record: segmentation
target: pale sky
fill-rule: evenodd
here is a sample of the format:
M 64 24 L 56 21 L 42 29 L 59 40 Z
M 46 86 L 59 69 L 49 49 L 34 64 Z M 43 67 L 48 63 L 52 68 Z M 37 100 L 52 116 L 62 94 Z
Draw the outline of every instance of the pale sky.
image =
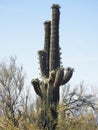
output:
M 98 89 L 98 0 L 34 0 L 0 0 L 0 61 L 5 58 L 9 58 L 11 56 L 17 56 L 17 63 L 22 64 L 27 75 L 28 80 L 27 78 L 28 85 L 33 77 L 34 78 L 39 77 L 39 72 L 38 67 L 39 69 L 37 51 L 43 49 L 44 41 L 44 27 L 43 25 L 44 21 L 52 19 L 51 18 L 51 7 L 53 3 L 58 4 L 61 6 L 60 13 L 61 11 L 60 20 L 60 47 L 62 48 L 61 53 L 62 51 L 62 59 L 63 65 L 65 68 L 69 66 L 74 68 L 76 70 L 75 71 L 72 78 L 69 83 L 72 85 L 77 84 L 78 84 L 83 81 L 87 84 L 91 85 L 95 88 Z

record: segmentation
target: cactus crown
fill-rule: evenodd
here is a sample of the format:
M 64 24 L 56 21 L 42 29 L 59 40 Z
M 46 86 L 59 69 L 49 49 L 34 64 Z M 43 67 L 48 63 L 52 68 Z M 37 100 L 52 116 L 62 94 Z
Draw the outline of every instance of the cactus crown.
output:
M 52 9 L 59 9 L 60 8 L 59 4 L 53 4 L 52 7 Z
M 48 20 L 43 23 L 45 24 L 50 24 L 52 22 Z

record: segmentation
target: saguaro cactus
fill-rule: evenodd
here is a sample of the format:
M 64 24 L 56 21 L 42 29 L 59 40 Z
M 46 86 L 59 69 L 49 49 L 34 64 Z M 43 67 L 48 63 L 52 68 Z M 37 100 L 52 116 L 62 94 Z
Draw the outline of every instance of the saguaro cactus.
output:
M 69 67 L 69 68 L 66 69 L 66 73 L 65 74 L 65 69 L 60 66 L 60 58 L 59 39 L 59 24 L 60 10 L 59 12 L 60 6 L 58 5 L 53 4 L 52 9 L 52 20 L 50 21 L 46 21 L 44 24 L 45 36 L 44 45 L 44 49 L 38 52 L 39 56 L 39 60 L 41 73 L 42 81 L 41 81 L 38 79 L 33 79 L 31 82 L 37 95 L 40 96 L 41 102 L 41 116 L 40 114 L 41 129 L 51 130 L 55 130 L 56 128 L 58 115 L 57 110 L 57 106 L 59 102 L 59 90 L 60 86 L 65 84 L 69 81 L 72 76 L 73 72 L 73 69 Z

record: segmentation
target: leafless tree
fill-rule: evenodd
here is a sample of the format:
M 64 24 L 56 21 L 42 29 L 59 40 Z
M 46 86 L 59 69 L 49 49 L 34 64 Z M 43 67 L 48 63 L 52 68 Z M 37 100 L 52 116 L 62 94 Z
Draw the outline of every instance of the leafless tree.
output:
M 17 68 L 16 62 L 16 58 L 11 57 L 9 61 L 10 62 L 4 62 L 4 61 L 0 63 L 0 98 L 1 108 L 0 108 L 2 112 L 2 114 L 7 116 L 7 118 L 13 122 L 14 126 L 18 127 L 20 118 L 21 118 L 22 114 L 22 108 L 24 103 L 24 99 L 23 96 L 22 91 L 24 87 L 24 83 L 25 75 L 23 72 L 23 68 L 22 66 L 18 67 Z
M 65 85 L 65 90 L 63 90 L 64 94 L 63 92 L 63 99 L 64 107 L 63 105 L 64 114 L 65 116 L 69 116 L 73 117 L 76 116 L 74 117 L 78 116 L 78 117 L 82 115 L 80 114 L 85 114 L 85 112 L 95 112 L 95 111 L 97 107 L 96 101 L 97 99 L 96 95 L 87 93 L 87 95 L 85 92 L 83 83 L 81 83 L 79 87 L 78 85 L 78 88 L 76 88 L 71 91 L 70 90 L 70 85 L 66 86 Z

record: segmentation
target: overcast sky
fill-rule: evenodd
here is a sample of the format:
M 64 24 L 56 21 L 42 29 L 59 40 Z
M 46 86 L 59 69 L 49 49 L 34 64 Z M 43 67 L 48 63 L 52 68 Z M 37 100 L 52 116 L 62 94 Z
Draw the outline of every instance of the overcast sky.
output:
M 63 65 L 65 68 L 69 66 L 74 68 L 75 70 L 74 74 L 72 78 L 69 83 L 72 84 L 78 84 L 84 80 L 86 84 L 93 85 L 94 88 L 98 89 L 98 0 L 0 0 L 0 61 L 3 59 L 8 58 L 11 56 L 17 56 L 17 63 L 22 64 L 27 75 L 27 82 L 30 83 L 31 79 L 34 78 L 39 77 L 39 73 L 38 68 L 39 68 L 37 51 L 43 49 L 44 41 L 44 28 L 43 24 L 45 20 L 50 20 L 51 18 L 51 7 L 53 3 L 59 4 L 61 6 L 60 11 L 61 12 L 60 19 L 60 47 L 62 48 L 61 53 L 62 51 L 62 59 Z

